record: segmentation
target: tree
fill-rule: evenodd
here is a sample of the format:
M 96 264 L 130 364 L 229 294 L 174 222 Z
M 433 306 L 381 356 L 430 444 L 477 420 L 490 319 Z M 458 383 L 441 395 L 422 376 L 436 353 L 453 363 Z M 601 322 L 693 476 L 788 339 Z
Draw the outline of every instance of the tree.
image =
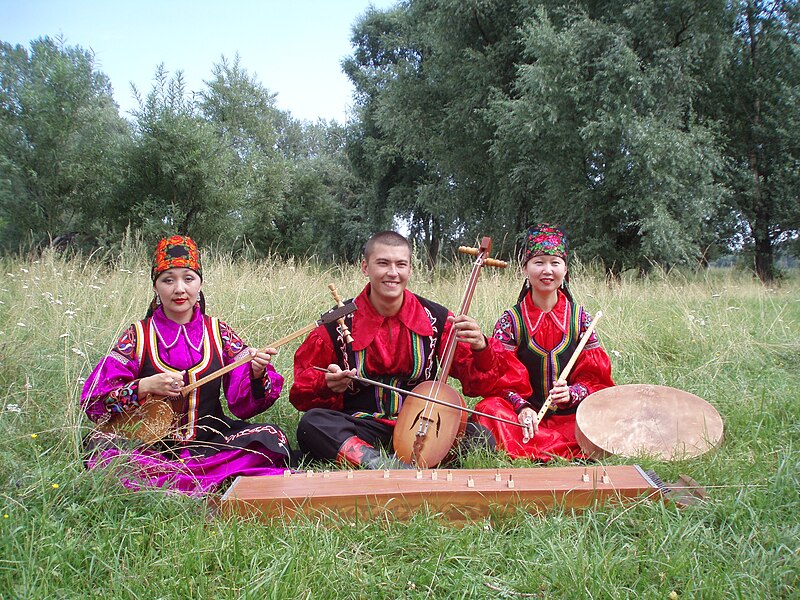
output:
M 170 78 L 162 65 L 157 69 L 153 88 L 134 112 L 134 146 L 129 156 L 125 181 L 120 191 L 120 208 L 115 225 L 120 228 L 130 225 L 143 231 L 146 238 L 154 238 L 169 232 L 192 235 L 207 240 L 228 236 L 236 227 L 239 207 L 229 177 L 234 156 L 233 150 L 224 144 L 212 125 L 199 114 L 194 102 L 188 100 L 181 72 Z
M 130 136 L 126 122 L 119 117 L 108 78 L 95 69 L 93 54 L 78 47 L 67 47 L 63 41 L 44 37 L 30 43 L 30 53 L 23 47 L 0 42 L 0 248 L 16 249 L 30 236 L 33 242 L 42 243 L 62 234 L 78 234 L 82 242 L 92 242 L 103 235 L 105 226 L 102 220 L 113 201 L 113 192 L 121 176 L 121 160 Z
M 625 11 L 597 20 L 581 14 L 553 19 L 543 10 L 527 25 L 525 39 L 526 64 L 521 65 L 512 93 L 499 96 L 493 108 L 498 130 L 493 146 L 505 193 L 527 209 L 530 220 L 552 220 L 569 225 L 578 249 L 588 257 L 600 256 L 612 274 L 629 267 L 647 270 L 651 261 L 673 264 L 698 257 L 704 219 L 722 199 L 723 191 L 714 178 L 721 164 L 713 129 L 695 117 L 691 106 L 702 82 L 702 73 L 692 71 L 701 49 L 691 44 L 711 35 L 704 31 L 700 18 L 694 20 L 696 29 L 686 29 L 691 19 L 662 22 L 658 39 L 652 32 L 657 23 L 647 20 L 649 28 L 634 30 Z M 686 3 L 670 5 L 673 10 L 691 14 L 699 8 Z
M 735 4 L 737 19 L 733 33 L 734 45 L 725 75 L 716 81 L 711 112 L 720 120 L 726 140 L 725 151 L 729 161 L 724 180 L 733 193 L 726 207 L 734 216 L 739 229 L 735 232 L 753 249 L 755 272 L 764 283 L 770 283 L 775 277 L 775 253 L 780 245 L 789 243 L 800 234 L 800 43 L 800 14 L 796 1 L 744 0 Z
M 354 29 L 355 53 L 344 66 L 356 86 L 364 135 L 359 139 L 362 174 L 377 188 L 375 198 L 394 216 L 403 215 L 434 256 L 438 246 L 488 233 L 501 242 L 512 238 L 531 220 L 550 219 L 571 225 L 587 256 L 601 255 L 613 272 L 630 267 L 647 268 L 652 260 L 670 263 L 696 258 L 706 240 L 701 226 L 725 193 L 714 177 L 722 168 L 714 123 L 703 120 L 693 106 L 724 47 L 725 1 L 627 0 L 612 3 L 591 1 L 568 5 L 553 1 L 447 0 L 412 0 L 383 13 L 369 11 Z

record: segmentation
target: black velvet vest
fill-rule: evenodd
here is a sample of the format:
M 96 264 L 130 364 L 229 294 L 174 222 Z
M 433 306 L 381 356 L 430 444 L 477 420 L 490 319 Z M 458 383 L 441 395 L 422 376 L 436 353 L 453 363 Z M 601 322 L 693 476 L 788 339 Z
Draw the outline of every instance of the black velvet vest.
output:
M 434 332 L 432 336 L 422 336 L 410 331 L 413 361 L 409 372 L 391 374 L 370 372 L 366 366 L 366 349 L 355 352 L 345 343 L 339 327 L 335 322 L 325 326 L 333 342 L 338 364 L 344 369 L 355 368 L 359 376 L 379 381 L 408 391 L 421 382 L 434 379 L 438 370 L 437 350 L 440 345 L 448 313 L 447 308 L 414 294 L 422 305 L 431 323 Z M 403 399 L 399 393 L 375 386 L 353 382 L 353 386 L 344 393 L 344 412 L 361 417 L 370 417 L 395 420 L 401 408 Z M 345 317 L 345 324 L 352 331 L 352 314 Z

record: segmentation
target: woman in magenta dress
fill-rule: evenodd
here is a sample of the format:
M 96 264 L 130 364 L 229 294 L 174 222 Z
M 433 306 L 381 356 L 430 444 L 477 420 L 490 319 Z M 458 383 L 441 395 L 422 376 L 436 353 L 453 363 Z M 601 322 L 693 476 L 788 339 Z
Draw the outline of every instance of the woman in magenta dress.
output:
M 95 430 L 86 438 L 88 468 L 122 463 L 122 480 L 127 487 L 162 486 L 192 494 L 198 494 L 217 489 L 221 483 L 237 475 L 278 475 L 290 466 L 292 454 L 287 437 L 281 429 L 271 424 L 251 424 L 243 421 L 267 410 L 280 395 L 284 380 L 268 361 L 278 350 L 257 351 L 248 347 L 226 323 L 205 314 L 200 256 L 196 245 L 191 238 L 176 235 L 161 240 L 157 245 L 151 273 L 155 295 L 145 319 L 131 325 L 120 337 L 109 355 L 103 358 L 86 380 L 81 398 L 82 406 L 90 420 L 102 426 L 115 414 L 134 410 L 148 395 L 176 397 L 182 387 L 218 370 L 249 353 L 253 360 L 191 392 L 185 400 L 178 427 L 164 440 L 148 447 L 138 446 L 113 434 Z M 227 416 L 219 400 L 222 387 L 230 410 L 238 419 Z
M 583 457 L 575 435 L 577 407 L 589 394 L 613 385 L 610 360 L 593 332 L 565 382 L 558 382 L 559 375 L 570 359 L 581 337 L 591 323 L 591 315 L 574 301 L 567 286 L 567 239 L 562 229 L 541 223 L 528 229 L 521 264 L 526 279 L 516 305 L 505 311 L 495 327 L 494 335 L 507 349 L 512 350 L 527 368 L 533 395 L 524 398 L 509 390 L 498 397 L 486 398 L 476 406 L 476 410 L 519 422 L 524 428 L 516 427 L 483 417 L 476 418 L 493 432 L 498 446 L 513 458 L 531 458 L 546 462 L 554 457 L 579 458 Z M 549 394 L 556 411 L 549 411 L 537 427 L 536 415 Z

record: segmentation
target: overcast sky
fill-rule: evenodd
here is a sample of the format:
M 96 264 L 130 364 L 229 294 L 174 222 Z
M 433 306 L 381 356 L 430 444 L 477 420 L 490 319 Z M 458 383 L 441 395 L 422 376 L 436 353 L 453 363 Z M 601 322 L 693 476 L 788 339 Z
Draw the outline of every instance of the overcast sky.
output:
M 0 41 L 28 46 L 34 38 L 62 36 L 68 45 L 91 49 L 95 52 L 97 68 L 108 75 L 114 88 L 114 95 L 123 116 L 136 105 L 129 86 L 132 81 L 143 95 L 151 89 L 153 74 L 161 62 L 170 74 L 182 69 L 188 91 L 198 91 L 204 88 L 203 80 L 210 79 L 212 67 L 223 55 L 231 61 L 238 51 L 241 66 L 277 96 L 277 108 L 291 112 L 295 118 L 314 121 L 319 118 L 344 122 L 352 99 L 352 87 L 341 69 L 341 61 L 352 52 L 350 40 L 352 26 L 370 5 L 380 9 L 395 6 L 396 0 L 149 0 L 0 0 Z

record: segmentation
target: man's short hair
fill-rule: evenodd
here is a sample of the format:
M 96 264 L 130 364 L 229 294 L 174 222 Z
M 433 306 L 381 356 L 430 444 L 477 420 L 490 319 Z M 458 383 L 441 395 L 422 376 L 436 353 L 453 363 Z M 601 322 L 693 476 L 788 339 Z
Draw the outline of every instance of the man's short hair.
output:
M 366 243 L 364 247 L 364 260 L 368 261 L 370 255 L 373 251 L 376 244 L 380 244 L 394 247 L 405 246 L 411 255 L 412 253 L 412 248 L 410 242 L 402 235 L 394 231 L 388 230 L 373 234 Z

